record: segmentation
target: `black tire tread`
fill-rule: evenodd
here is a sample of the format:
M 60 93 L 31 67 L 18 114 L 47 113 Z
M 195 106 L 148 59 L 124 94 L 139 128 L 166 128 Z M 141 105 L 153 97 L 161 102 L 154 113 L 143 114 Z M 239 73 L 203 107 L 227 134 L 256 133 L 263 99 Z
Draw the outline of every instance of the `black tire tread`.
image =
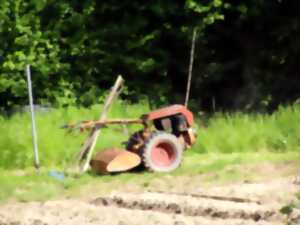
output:
M 150 138 L 146 141 L 141 153 L 143 163 L 146 169 L 153 172 L 168 172 L 172 171 L 176 169 L 180 166 L 182 159 L 182 157 L 184 146 L 180 143 L 175 135 L 165 132 L 160 131 L 156 131 L 151 134 Z M 156 140 L 160 138 L 164 138 L 163 139 L 167 140 L 175 145 L 178 152 L 177 157 L 177 161 L 168 168 L 162 169 L 154 168 L 151 164 L 151 159 L 149 159 L 149 155 L 148 151 L 150 150 L 153 140 Z

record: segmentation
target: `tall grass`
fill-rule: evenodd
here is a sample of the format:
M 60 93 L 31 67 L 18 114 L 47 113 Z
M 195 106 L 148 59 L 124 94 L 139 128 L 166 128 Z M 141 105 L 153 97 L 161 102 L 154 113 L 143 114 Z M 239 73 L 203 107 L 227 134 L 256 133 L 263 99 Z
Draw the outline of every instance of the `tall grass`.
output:
M 98 119 L 102 109 L 102 105 L 95 105 L 90 108 L 79 108 L 73 107 L 58 109 L 53 109 L 48 112 L 44 112 L 36 113 L 36 120 L 38 135 L 38 142 L 41 164 L 45 166 L 65 166 L 69 161 L 73 159 L 87 135 L 89 132 L 79 133 L 81 132 L 67 133 L 66 130 L 59 128 L 64 124 L 77 122 L 87 120 Z M 34 154 L 33 156 L 31 133 L 31 121 L 29 113 L 21 113 L 8 118 L 0 117 L 0 168 L 23 168 L 32 165 Z M 126 102 L 116 101 L 113 106 L 109 114 L 109 118 L 137 118 L 144 113 L 149 111 L 149 106 L 146 102 L 134 105 L 127 105 Z M 112 125 L 109 129 L 102 129 L 101 137 L 97 143 L 96 148 L 105 148 L 115 146 L 121 146 L 121 142 L 126 141 L 128 138 L 120 127 Z M 139 129 L 140 125 L 134 125 L 134 127 L 128 127 L 130 130 Z
M 282 107 L 277 111 L 270 115 L 266 114 L 246 114 L 240 113 L 226 114 L 217 114 L 210 118 L 205 128 L 200 127 L 197 145 L 194 147 L 195 151 L 204 152 L 221 152 L 225 153 L 240 152 L 248 152 L 271 151 L 275 152 L 298 151 L 300 157 L 300 105 L 296 106 Z
M 224 153 L 239 152 L 248 152 L 271 151 L 281 152 L 288 151 L 300 151 L 300 107 L 291 107 L 281 108 L 276 112 L 271 115 L 254 114 L 256 115 L 238 113 L 230 114 L 217 114 L 209 119 L 206 125 L 201 122 L 201 118 L 197 118 L 197 124 L 199 136 L 197 142 L 191 151 L 196 153 L 211 152 L 220 152 Z M 88 132 L 71 134 L 60 128 L 61 124 L 72 123 L 84 120 L 97 119 L 102 109 L 102 105 L 95 105 L 90 108 L 80 108 L 72 107 L 60 109 L 53 109 L 48 112 L 43 112 L 37 113 L 36 119 L 38 134 L 38 142 L 41 162 L 43 166 L 52 167 L 63 167 L 74 158 L 85 138 Z M 31 135 L 31 125 L 29 113 L 20 113 L 8 118 L 0 117 L 0 168 L 24 168 L 32 165 L 33 159 L 33 155 Z M 150 110 L 149 104 L 145 102 L 129 105 L 121 101 L 116 101 L 108 118 L 137 118 Z M 122 127 L 113 125 L 107 129 L 104 129 L 97 144 L 98 149 L 115 146 L 120 147 L 122 142 L 128 139 Z M 140 125 L 129 126 L 130 133 L 139 129 Z

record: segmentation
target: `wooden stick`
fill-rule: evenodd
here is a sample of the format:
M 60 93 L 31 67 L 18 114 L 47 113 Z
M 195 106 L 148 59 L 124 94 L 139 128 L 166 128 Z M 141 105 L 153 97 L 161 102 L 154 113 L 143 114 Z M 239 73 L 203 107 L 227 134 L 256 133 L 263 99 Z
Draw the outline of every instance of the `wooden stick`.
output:
M 83 173 L 87 171 L 89 166 L 89 163 L 91 159 L 93 151 L 100 133 L 100 129 L 98 127 L 94 127 L 91 131 L 88 138 L 87 139 L 81 149 L 78 158 L 80 170 L 80 173 Z M 120 92 L 121 87 L 124 82 L 123 78 L 119 75 L 114 85 L 111 89 L 110 93 L 106 100 L 102 111 L 100 115 L 99 121 L 105 121 L 107 117 L 107 115 L 109 111 L 114 99 L 117 97 Z M 80 165 L 83 160 L 84 162 L 84 158 L 85 160 L 84 164 L 81 167 Z
M 261 202 L 257 200 L 244 198 L 236 197 L 223 196 L 215 195 L 198 194 L 192 193 L 188 193 L 182 192 L 184 193 L 178 192 L 173 192 L 155 191 L 147 191 L 150 193 L 168 194 L 174 195 L 185 196 L 189 196 L 197 198 L 205 198 L 218 200 L 225 201 L 229 201 L 241 203 L 251 203 L 262 204 Z
M 103 110 L 100 116 L 100 121 L 102 121 L 106 120 L 107 116 L 114 99 L 117 97 L 120 92 L 120 89 L 122 85 L 124 82 L 123 78 L 120 76 L 119 75 L 113 87 L 112 88 L 110 93 L 105 102 Z M 81 169 L 81 173 L 83 173 L 87 171 L 89 166 L 89 163 L 91 159 L 93 151 L 95 147 L 98 137 L 100 133 L 100 129 L 96 127 L 93 130 L 93 132 L 91 138 L 91 142 L 89 150 L 88 149 L 86 160 L 82 168 Z
M 186 93 L 185 102 L 185 106 L 188 107 L 188 104 L 190 92 L 191 81 L 192 77 L 192 73 L 194 58 L 195 43 L 197 34 L 197 28 L 194 28 L 193 31 L 192 43 L 191 47 L 190 56 L 190 61 L 189 66 L 188 77 Z

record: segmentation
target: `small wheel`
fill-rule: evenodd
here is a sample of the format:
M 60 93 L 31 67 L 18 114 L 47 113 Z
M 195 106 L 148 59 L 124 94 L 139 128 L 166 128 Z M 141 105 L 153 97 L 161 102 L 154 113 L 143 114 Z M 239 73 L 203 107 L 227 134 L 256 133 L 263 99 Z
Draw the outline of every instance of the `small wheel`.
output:
M 176 169 L 181 164 L 183 149 L 183 145 L 179 141 L 176 136 L 165 132 L 154 132 L 146 142 L 142 150 L 142 157 L 144 164 L 146 168 L 152 171 L 159 172 L 168 172 Z

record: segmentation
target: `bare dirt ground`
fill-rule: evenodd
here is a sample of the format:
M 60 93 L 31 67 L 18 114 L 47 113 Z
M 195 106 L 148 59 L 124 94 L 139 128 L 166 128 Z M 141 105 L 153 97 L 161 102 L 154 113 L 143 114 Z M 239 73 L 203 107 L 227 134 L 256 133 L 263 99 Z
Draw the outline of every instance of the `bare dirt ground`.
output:
M 263 166 L 265 177 L 259 181 L 249 181 L 245 180 L 229 184 L 205 186 L 201 184 L 200 177 L 194 176 L 165 177 L 154 181 L 149 187 L 141 189 L 135 188 L 130 189 L 131 185 L 126 185 L 109 194 L 102 195 L 90 193 L 77 198 L 56 200 L 43 202 L 30 202 L 26 203 L 12 202 L 0 206 L 0 225 L 67 225 L 84 224 L 97 225 L 101 224 L 108 225 L 191 225 L 195 224 L 224 225 L 244 225 L 259 224 L 263 225 L 280 224 L 300 224 L 300 210 L 293 210 L 288 222 L 286 216 L 279 212 L 282 207 L 292 201 L 296 201 L 295 193 L 300 191 L 300 177 L 295 175 L 289 176 L 281 176 L 275 168 L 270 168 Z
M 260 224 L 264 225 L 271 224 L 284 224 L 286 219 L 279 211 L 282 206 L 287 202 L 293 200 L 295 194 L 300 188 L 300 178 L 292 177 L 287 178 L 277 178 L 271 181 L 256 183 L 246 183 L 215 187 L 208 190 L 196 190 L 192 193 L 174 192 L 169 192 L 165 191 L 161 192 L 148 191 L 136 193 L 132 192 L 122 193 L 111 193 L 110 195 L 89 199 L 67 199 L 44 202 L 14 203 L 5 204 L 0 207 L 0 225 L 49 225 L 62 224 L 66 225 L 83 224 L 110 224 L 114 225 L 163 224 L 172 224 L 176 225 L 191 224 Z M 300 212 L 295 209 L 290 219 L 296 224 L 300 222 Z

